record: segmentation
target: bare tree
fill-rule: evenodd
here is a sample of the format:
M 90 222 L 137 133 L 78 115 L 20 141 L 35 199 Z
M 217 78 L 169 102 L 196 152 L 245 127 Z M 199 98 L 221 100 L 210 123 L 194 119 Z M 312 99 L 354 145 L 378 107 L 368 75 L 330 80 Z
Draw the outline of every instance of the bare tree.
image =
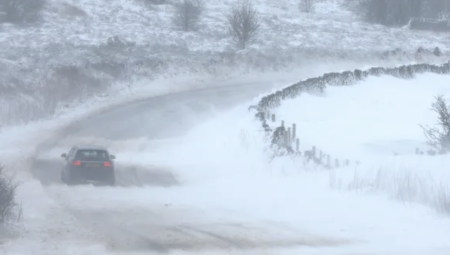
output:
M 450 103 L 445 99 L 443 95 L 440 95 L 435 98 L 435 101 L 432 105 L 431 110 L 438 114 L 438 122 L 435 127 L 421 126 L 423 130 L 425 136 L 427 140 L 427 144 L 435 149 L 441 153 L 446 153 L 450 152 Z
M 181 0 L 181 2 L 175 4 L 175 14 L 174 21 L 176 25 L 180 27 L 184 31 L 190 31 L 196 28 L 201 16 L 203 9 L 203 2 L 200 0 Z
M 302 12 L 309 13 L 314 11 L 314 6 L 315 0 L 300 0 L 300 2 L 299 7 Z
M 20 220 L 21 216 L 21 210 L 20 206 L 16 203 L 16 194 L 17 184 L 13 182 L 12 178 L 7 176 L 6 175 L 2 166 L 0 164 L 0 225 L 16 220 Z
M 230 12 L 227 17 L 228 25 L 228 29 L 230 34 L 241 49 L 245 49 L 249 43 L 251 43 L 257 36 L 258 31 L 260 27 L 260 20 L 258 11 L 254 7 L 250 0 L 242 0 L 240 4 L 231 8 Z

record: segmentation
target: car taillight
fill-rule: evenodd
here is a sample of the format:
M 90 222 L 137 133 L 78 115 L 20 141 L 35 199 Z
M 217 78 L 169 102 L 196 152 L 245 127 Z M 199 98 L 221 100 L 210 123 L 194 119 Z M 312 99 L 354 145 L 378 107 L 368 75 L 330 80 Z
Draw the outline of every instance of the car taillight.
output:
M 106 167 L 110 167 L 111 165 L 111 163 L 109 162 L 104 162 L 104 166 Z
M 80 166 L 81 164 L 81 162 L 79 161 L 75 161 L 71 163 L 73 164 L 71 165 Z

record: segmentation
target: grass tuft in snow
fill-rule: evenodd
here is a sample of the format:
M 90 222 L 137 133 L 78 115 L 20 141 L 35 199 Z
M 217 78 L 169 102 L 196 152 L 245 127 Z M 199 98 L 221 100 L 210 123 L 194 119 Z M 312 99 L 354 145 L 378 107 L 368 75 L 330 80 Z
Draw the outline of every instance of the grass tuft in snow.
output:
M 21 211 L 21 207 L 16 200 L 16 192 L 18 185 L 13 178 L 8 175 L 5 171 L 4 167 L 0 164 L 0 227 L 4 227 L 7 225 L 20 221 L 22 213 Z
M 420 203 L 431 207 L 442 213 L 450 214 L 450 172 L 449 174 L 442 163 L 449 160 L 442 157 L 407 157 L 403 158 L 387 160 L 384 163 L 375 165 L 334 169 L 329 171 L 329 186 L 334 189 L 349 191 L 360 193 L 372 193 L 383 192 L 393 199 L 406 203 Z

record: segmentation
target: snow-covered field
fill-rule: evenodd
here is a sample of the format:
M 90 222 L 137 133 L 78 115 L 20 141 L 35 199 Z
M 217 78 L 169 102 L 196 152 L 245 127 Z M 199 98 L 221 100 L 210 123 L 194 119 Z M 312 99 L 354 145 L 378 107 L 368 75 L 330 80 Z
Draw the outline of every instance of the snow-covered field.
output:
M 24 207 L 24 228 L 15 239 L 7 240 L 1 247 L 4 254 L 88 254 L 143 254 L 149 250 L 179 254 L 331 254 L 435 254 L 449 254 L 450 248 L 447 238 L 450 231 L 450 218 L 436 210 L 444 195 L 448 194 L 447 158 L 441 157 L 413 156 L 415 148 L 423 143 L 424 139 L 418 124 L 431 124 L 435 121 L 429 107 L 435 93 L 447 94 L 446 82 L 449 77 L 425 74 L 408 81 L 386 77 L 372 78 L 363 83 L 348 87 L 331 87 L 323 97 L 304 95 L 295 100 L 286 101 L 276 112 L 281 118 L 298 123 L 300 136 L 307 144 L 315 144 L 335 155 L 358 158 L 362 163 L 357 167 L 340 168 L 333 171 L 304 170 L 300 161 L 289 157 L 269 161 L 260 125 L 247 110 L 248 104 L 239 106 L 196 127 L 185 137 L 160 145 L 157 149 L 128 146 L 115 153 L 132 156 L 135 163 L 164 165 L 169 167 L 176 173 L 182 184 L 178 187 L 115 188 L 71 187 L 56 185 L 45 188 L 23 175 L 19 195 Z M 11 148 L 14 144 L 13 133 L 9 133 Z M 395 158 L 392 151 L 399 152 Z
M 43 15 L 43 22 L 29 27 L 18 27 L 8 24 L 0 24 L 0 94 L 1 126 L 13 125 L 51 116 L 62 109 L 96 97 L 108 98 L 138 88 L 155 86 L 155 79 L 179 77 L 214 77 L 215 81 L 257 72 L 262 73 L 290 71 L 316 64 L 346 60 L 385 65 L 391 61 L 408 62 L 433 61 L 437 59 L 427 54 L 418 57 L 413 53 L 420 47 L 431 50 L 437 46 L 447 55 L 447 34 L 412 31 L 405 28 L 393 29 L 361 22 L 356 15 L 347 9 L 343 0 L 324 0 L 317 3 L 314 14 L 302 14 L 297 7 L 297 0 L 282 0 L 271 3 L 260 0 L 253 1 L 261 16 L 261 29 L 259 39 L 246 51 L 236 51 L 225 30 L 225 15 L 234 1 L 205 0 L 205 10 L 199 31 L 183 33 L 172 26 L 173 8 L 170 4 L 147 6 L 143 4 L 144 0 L 96 1 L 48 0 Z M 381 52 L 401 48 L 406 54 L 401 53 L 388 60 L 380 60 Z M 118 41 L 108 42 L 110 38 L 118 38 Z
M 416 156 L 416 148 L 423 152 L 431 149 L 426 146 L 423 131 L 420 125 L 433 126 L 437 123 L 437 114 L 430 109 L 437 95 L 441 94 L 448 98 L 450 94 L 449 77 L 435 74 L 421 74 L 411 81 L 389 77 L 372 77 L 365 81 L 354 86 L 328 87 L 324 95 L 318 96 L 304 94 L 297 98 L 283 101 L 281 106 L 273 110 L 279 121 L 284 120 L 288 123 L 296 123 L 298 136 L 301 141 L 300 150 L 308 150 L 313 146 L 331 156 L 333 163 L 335 158 L 339 160 L 350 159 L 350 167 L 333 170 L 330 175 L 330 184 L 338 189 L 362 191 L 362 193 L 384 191 L 391 197 L 404 202 L 422 203 L 445 213 L 449 213 L 450 176 L 447 168 L 450 162 L 447 156 Z M 271 124 L 277 126 L 280 122 Z

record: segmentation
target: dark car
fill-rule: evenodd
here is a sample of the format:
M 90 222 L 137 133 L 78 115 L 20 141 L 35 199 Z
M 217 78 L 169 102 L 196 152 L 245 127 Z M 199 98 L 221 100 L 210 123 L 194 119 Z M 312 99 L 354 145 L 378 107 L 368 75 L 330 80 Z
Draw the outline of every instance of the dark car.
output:
M 77 145 L 72 147 L 68 154 L 64 153 L 60 156 L 65 159 L 62 167 L 61 178 L 62 182 L 70 185 L 91 183 L 94 184 L 105 184 L 110 186 L 114 186 L 116 181 L 115 178 L 115 173 L 114 162 L 115 156 L 110 154 L 108 150 L 101 146 L 83 145 Z

